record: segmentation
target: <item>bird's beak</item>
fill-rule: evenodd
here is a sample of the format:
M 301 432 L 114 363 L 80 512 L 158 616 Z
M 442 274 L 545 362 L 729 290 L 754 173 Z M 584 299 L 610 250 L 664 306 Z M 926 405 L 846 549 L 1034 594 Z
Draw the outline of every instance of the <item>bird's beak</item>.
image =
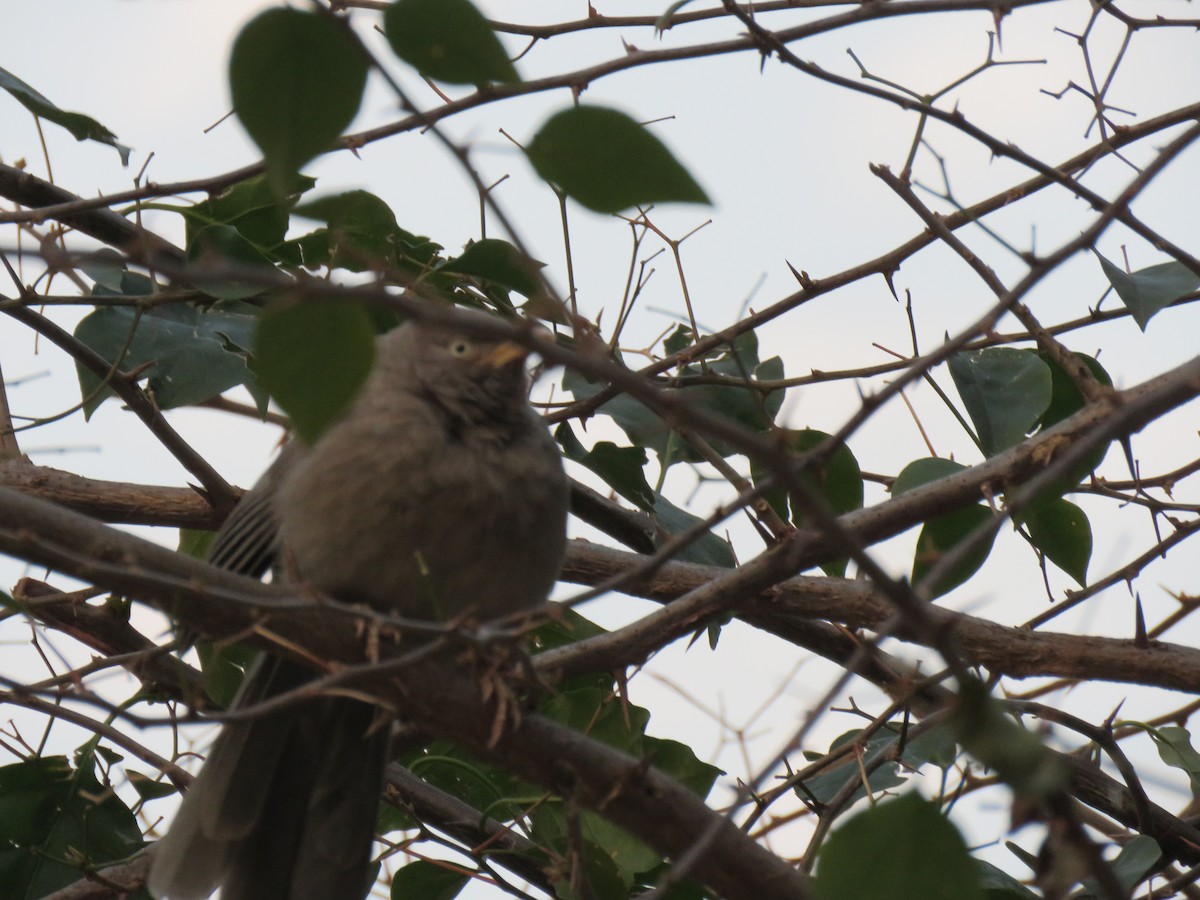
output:
M 527 358 L 530 351 L 523 345 L 513 341 L 505 341 L 497 345 L 480 360 L 490 368 L 500 368 L 510 363 Z

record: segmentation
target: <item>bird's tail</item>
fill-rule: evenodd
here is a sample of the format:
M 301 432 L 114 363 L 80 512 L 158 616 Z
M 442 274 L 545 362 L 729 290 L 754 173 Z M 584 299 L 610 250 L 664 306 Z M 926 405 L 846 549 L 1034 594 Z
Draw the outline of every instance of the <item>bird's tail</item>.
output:
M 377 709 L 369 704 L 343 697 L 317 697 L 259 716 L 225 724 L 166 837 L 155 847 L 148 887 L 155 897 L 176 900 L 201 900 L 220 884 L 224 900 L 362 900 L 369 888 L 369 860 L 388 749 L 388 728 L 374 728 Z M 312 678 L 311 671 L 284 660 L 264 656 L 251 670 L 233 708 L 248 709 L 269 698 L 299 687 Z

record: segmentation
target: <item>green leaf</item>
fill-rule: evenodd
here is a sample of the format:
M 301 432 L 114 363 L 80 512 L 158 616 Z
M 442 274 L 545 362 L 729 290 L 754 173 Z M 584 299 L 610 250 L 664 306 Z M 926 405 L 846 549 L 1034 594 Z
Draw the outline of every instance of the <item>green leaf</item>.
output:
M 1002 347 L 957 354 L 949 359 L 949 370 L 975 428 L 985 454 L 990 457 L 1021 442 L 1034 427 L 1051 402 L 1052 380 L 1050 370 L 1033 351 Z
M 0 882 L 5 897 L 43 897 L 81 879 L 81 869 L 64 861 L 78 858 L 82 865 L 98 867 L 130 856 L 144 846 L 136 818 L 114 791 L 96 778 L 93 754 L 81 752 L 75 770 L 64 756 L 47 756 L 0 767 Z
M 1103 271 L 1112 286 L 1143 332 L 1152 317 L 1172 303 L 1200 287 L 1200 277 L 1181 263 L 1173 261 L 1148 267 L 1129 274 L 1096 252 Z
M 528 298 L 532 298 L 546 293 L 537 272 L 546 265 L 524 256 L 517 248 L 505 241 L 497 239 L 482 239 L 467 246 L 462 254 L 443 263 L 437 271 L 473 275 L 514 291 Z
M 802 483 L 824 500 L 836 516 L 861 508 L 863 503 L 864 489 L 859 463 L 845 443 L 840 443 L 816 470 L 806 470 L 801 476 Z M 797 506 L 794 498 L 789 495 L 785 486 L 779 485 L 766 492 L 765 497 L 779 515 L 801 528 L 807 520 L 806 512 Z M 830 438 L 828 434 L 812 429 L 777 431 L 789 451 L 801 455 L 814 449 Z M 751 459 L 751 475 L 756 486 L 772 472 L 757 459 Z M 841 559 L 822 564 L 822 569 L 828 575 L 843 575 L 848 561 Z
M 177 550 L 195 559 L 206 559 L 212 543 L 216 535 L 214 531 L 181 528 Z
M 177 793 L 175 786 L 168 781 L 157 781 L 140 772 L 126 769 L 126 775 L 130 784 L 142 800 L 150 800 L 157 799 Z
M 197 233 L 209 225 L 229 225 L 261 252 L 268 253 L 284 242 L 289 225 L 290 214 L 300 195 L 315 186 L 315 180 L 306 176 L 297 175 L 282 198 L 263 174 L 235 184 L 217 196 L 188 207 L 176 207 L 177 211 L 184 217 L 186 225 L 186 246 L 192 247 Z
M 232 387 L 254 380 L 243 357 L 229 350 L 229 342 L 248 344 L 259 314 L 256 308 L 241 304 L 221 304 L 204 313 L 194 306 L 175 304 L 146 310 L 139 315 L 133 307 L 104 306 L 80 320 L 74 336 L 111 363 L 120 359 L 121 370 L 128 371 L 148 366 L 149 387 L 159 408 L 167 409 L 204 402 Z M 85 414 L 89 417 L 111 392 L 108 388 L 96 394 L 101 380 L 87 368 L 77 366 Z
M 1145 835 L 1138 835 L 1121 847 L 1117 856 L 1110 863 L 1113 872 L 1126 891 L 1131 891 L 1158 863 L 1162 856 L 1161 848 L 1154 839 Z M 1084 898 L 1101 898 L 1109 895 L 1100 890 L 1094 878 L 1089 877 L 1082 881 L 1083 890 L 1074 896 L 1072 900 L 1084 900 Z
M 778 390 L 765 394 L 751 387 L 734 384 L 705 384 L 666 389 L 664 393 L 710 413 L 737 422 L 753 432 L 766 433 L 773 428 L 773 421 L 783 402 L 784 391 Z M 704 458 L 681 439 L 658 415 L 630 396 L 622 394 L 600 406 L 598 411 L 613 418 L 635 446 L 644 447 L 655 452 L 661 465 L 667 467 L 679 462 L 699 462 Z M 721 375 L 733 379 L 757 378 L 775 380 L 783 376 L 783 364 L 777 356 L 759 363 L 757 338 L 752 331 L 740 335 L 732 345 L 712 354 L 704 362 L 684 367 L 678 372 L 681 377 L 705 374 Z M 598 392 L 602 387 L 568 368 L 563 378 L 564 387 L 581 400 Z M 724 457 L 737 452 L 732 445 L 714 436 L 707 436 L 711 446 Z
M 1038 506 L 1027 514 L 1023 520 L 1035 545 L 1047 558 L 1073 578 L 1082 586 L 1086 586 L 1086 576 L 1093 544 L 1089 520 L 1083 510 L 1076 505 L 1064 499 L 1060 499 Z
M 941 516 L 926 523 L 923 527 L 918 538 L 911 578 L 913 585 L 921 585 L 929 571 L 948 553 L 973 532 L 991 521 L 993 514 L 981 505 L 974 505 Z M 994 536 L 976 548 L 935 583 L 928 585 L 929 599 L 940 597 L 969 580 L 983 565 L 990 553 L 994 540 Z
M 513 83 L 521 80 L 502 44 L 483 15 L 467 0 L 396 0 L 384 13 L 384 32 L 394 52 L 423 76 L 443 82 L 481 86 L 489 82 Z
M 1047 429 L 1073 415 L 1084 407 L 1085 400 L 1074 382 L 1063 368 L 1045 353 L 1039 352 L 1039 357 L 1050 368 L 1052 379 L 1052 391 L 1051 400 L 1041 417 L 1040 429 Z M 1087 367 L 1100 384 L 1111 387 L 1113 383 L 1111 377 L 1104 368 L 1095 358 L 1078 352 L 1071 354 Z
M 1193 792 L 1200 790 L 1200 755 L 1192 745 L 1190 733 L 1187 728 L 1180 726 L 1166 726 L 1146 729 L 1153 741 L 1163 762 L 1170 766 L 1184 771 L 1188 775 Z
M 621 868 L 621 862 L 645 865 L 653 852 L 643 844 L 588 810 L 571 813 L 570 820 L 561 800 L 554 800 L 538 804 L 530 816 L 531 827 L 530 836 L 541 846 L 548 847 L 557 858 L 572 860 L 572 873 L 586 888 L 586 894 L 566 882 L 556 885 L 556 895 L 563 900 L 625 900 L 630 896 L 629 886 L 636 872 Z M 656 858 L 652 864 L 659 864 L 662 859 Z
M 894 481 L 891 491 L 893 496 L 899 496 L 913 489 L 965 470 L 965 466 L 952 460 L 939 457 L 917 459 L 907 464 Z
M 702 761 L 697 757 L 691 747 L 676 741 L 643 736 L 644 756 L 657 768 L 694 792 L 702 799 L 707 796 L 716 780 L 720 775 L 724 774 L 723 770 Z
M 981 885 L 984 889 L 987 900 L 1039 900 L 1039 896 L 1027 888 L 1010 875 L 992 864 L 975 858 L 974 862 L 980 877 Z
M 656 496 L 645 478 L 644 468 L 648 461 L 646 451 L 639 447 L 620 447 L 610 442 L 597 442 L 591 450 L 587 450 L 579 441 L 569 423 L 564 421 L 556 428 L 554 435 L 567 458 L 580 463 L 599 476 L 620 495 L 643 510 L 653 511 Z
M 382 263 L 396 265 L 414 274 L 421 274 L 435 265 L 442 247 L 425 237 L 415 235 L 400 227 L 391 208 L 379 197 L 362 189 L 319 198 L 297 207 L 296 214 L 327 223 L 329 244 L 326 255 L 328 264 L 357 272 L 367 270 Z
M 630 207 L 670 201 L 704 203 L 710 202 L 705 192 L 659 140 L 644 127 L 623 113 L 603 107 L 576 106 L 556 114 L 542 126 L 525 151 L 537 173 L 589 209 L 603 213 L 617 213 Z
M 367 57 L 348 27 L 329 15 L 304 12 L 289 8 L 270 9 L 251 20 L 241 31 L 233 44 L 229 73 L 234 111 L 266 158 L 271 184 L 283 195 L 293 183 L 293 176 L 308 160 L 329 149 L 358 112 L 368 71 Z
M 539 706 L 542 714 L 559 723 L 583 733 L 612 747 L 635 756 L 641 756 L 643 752 L 643 737 L 650 715 L 649 710 L 630 704 L 623 704 L 614 700 L 611 691 L 592 688 L 570 691 L 561 691 L 543 701 Z
M 927 574 L 942 558 L 975 530 L 989 522 L 993 515 L 990 510 L 979 504 L 973 504 L 926 521 L 918 537 L 911 578 L 912 584 L 920 584 Z M 964 469 L 962 465 L 950 460 L 939 458 L 924 458 L 908 464 L 897 477 L 891 492 L 896 496 Z M 994 534 L 986 543 L 979 546 L 935 584 L 928 586 L 930 598 L 936 598 L 964 583 L 983 565 L 989 555 L 994 539 Z
M 247 299 L 268 291 L 269 283 L 278 272 L 268 257 L 231 225 L 218 224 L 205 227 L 196 232 L 187 252 L 188 263 L 194 267 L 215 269 L 219 273 L 229 268 L 235 271 L 226 277 L 197 279 L 199 289 L 215 299 L 236 300 Z M 240 281 L 236 272 L 244 271 L 258 277 Z
M 961 683 L 958 703 L 952 714 L 952 723 L 958 743 L 984 765 L 990 768 L 1018 794 L 1031 798 L 1041 798 L 1064 788 L 1069 774 L 1064 760 L 1048 749 L 1038 735 L 1015 720 L 978 680 L 970 679 Z
M 983 900 L 979 874 L 959 832 L 939 811 L 937 807 L 913 792 L 897 799 L 886 801 L 851 818 L 831 834 L 821 851 L 815 884 L 818 900 L 859 900 L 880 895 L 881 881 L 885 881 L 888 900 Z
M 237 693 L 241 686 L 250 667 L 259 656 L 260 652 L 241 644 L 201 641 L 196 644 L 195 648 L 200 661 L 205 693 L 218 708 L 226 709 L 230 708 Z
M 1039 431 L 1043 431 L 1062 421 L 1082 409 L 1085 404 L 1084 398 L 1067 372 L 1043 352 L 1040 357 L 1050 369 L 1052 378 L 1052 400 L 1041 418 Z M 1029 510 L 1047 502 L 1053 502 L 1072 490 L 1102 462 L 1111 443 L 1106 442 L 1095 447 L 1082 462 L 1060 477 L 1056 479 L 1030 501 Z M 1100 384 L 1112 387 L 1112 378 L 1094 358 L 1076 352 L 1075 357 L 1083 362 Z
M 708 530 L 672 557 L 678 560 L 733 569 L 737 562 L 729 542 Z M 661 547 L 673 536 L 690 530 L 703 520 L 674 505 L 662 494 L 655 491 L 653 513 L 657 527 L 654 537 L 655 547 Z
M 470 876 L 445 865 L 438 865 L 430 861 L 418 860 L 399 869 L 393 876 L 390 896 L 396 900 L 411 900 L 416 897 L 425 900 L 453 900 L 471 879 Z
M 343 412 L 366 380 L 373 363 L 375 351 L 375 332 L 368 312 L 357 304 L 283 301 L 271 306 L 260 322 L 254 347 L 254 369 L 261 382 L 289 416 L 300 438 L 310 444 Z
M 123 165 L 128 165 L 131 149 L 117 142 L 116 135 L 96 120 L 84 114 L 62 110 L 34 88 L 5 69 L 0 68 L 0 86 L 36 116 L 65 128 L 78 141 L 90 140 L 111 146 L 117 150 Z

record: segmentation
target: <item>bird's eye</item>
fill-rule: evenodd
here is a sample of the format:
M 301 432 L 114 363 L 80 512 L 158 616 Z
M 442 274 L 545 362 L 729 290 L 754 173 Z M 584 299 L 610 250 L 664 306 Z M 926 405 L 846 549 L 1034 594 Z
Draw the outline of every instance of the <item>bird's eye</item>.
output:
M 449 351 L 452 356 L 459 357 L 465 357 L 470 353 L 472 346 L 470 342 L 461 338 L 452 341 L 448 346 Z

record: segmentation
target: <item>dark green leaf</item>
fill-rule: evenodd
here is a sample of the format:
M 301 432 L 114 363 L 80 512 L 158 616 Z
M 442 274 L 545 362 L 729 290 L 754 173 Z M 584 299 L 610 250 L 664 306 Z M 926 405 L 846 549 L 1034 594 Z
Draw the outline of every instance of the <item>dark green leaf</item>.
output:
M 196 233 L 208 225 L 229 225 L 260 251 L 267 253 L 283 243 L 289 226 L 289 216 L 300 195 L 315 186 L 315 180 L 306 176 L 297 175 L 284 196 L 279 195 L 265 176 L 258 176 L 236 184 L 215 197 L 177 210 L 184 217 L 187 227 L 186 245 L 190 248 L 194 242 Z
M 572 691 L 560 691 L 540 704 L 541 713 L 559 723 L 582 732 L 610 746 L 635 756 L 641 756 L 643 752 L 643 735 L 651 714 L 645 709 L 634 705 L 617 702 L 610 691 L 595 689 L 581 689 Z
M 705 192 L 659 140 L 644 127 L 623 113 L 602 107 L 577 106 L 558 113 L 546 122 L 529 144 L 526 152 L 538 174 L 545 180 L 554 184 L 587 208 L 604 213 L 616 213 L 631 207 L 669 201 L 710 203 Z
M 1106 277 L 1143 332 L 1150 319 L 1170 304 L 1200 287 L 1200 277 L 1181 263 L 1173 261 L 1148 267 L 1132 273 L 1127 273 L 1097 252 L 1097 256 Z
M 119 153 L 123 165 L 128 165 L 131 148 L 118 143 L 115 135 L 95 119 L 80 113 L 66 111 L 59 108 L 38 91 L 10 72 L 0 68 L 0 86 L 31 112 L 41 118 L 63 127 L 79 141 L 90 140 L 111 146 Z
M 1031 891 L 1010 875 L 993 865 L 983 860 L 974 859 L 987 900 L 1039 900 L 1038 895 Z
M 729 542 L 708 531 L 671 557 L 681 561 L 731 568 L 737 563 Z M 700 523 L 701 519 L 677 507 L 659 493 L 655 492 L 653 512 L 657 528 L 654 538 L 656 547 L 661 546 L 673 536 L 688 531 Z
M 523 814 L 542 792 L 514 778 L 501 770 L 493 768 L 471 757 L 459 748 L 444 741 L 435 741 L 428 746 L 403 754 L 399 761 L 417 775 L 435 787 L 500 821 L 510 821 Z
M 231 225 L 211 225 L 200 229 L 194 235 L 187 254 L 188 263 L 199 268 L 216 270 L 218 277 L 197 279 L 199 288 L 206 294 L 217 299 L 234 300 L 246 299 L 264 293 L 278 273 L 267 256 Z M 239 275 L 245 273 L 254 277 L 239 280 Z
M 756 389 L 735 384 L 702 384 L 665 390 L 669 397 L 676 397 L 709 413 L 732 420 L 753 432 L 766 433 L 772 429 L 774 418 L 783 403 L 784 392 L 779 390 L 764 394 Z M 630 396 L 622 394 L 600 406 L 599 412 L 611 416 L 624 431 L 635 446 L 644 447 L 655 452 L 661 465 L 668 467 L 677 462 L 700 462 L 704 457 L 680 439 L 658 415 Z M 683 377 L 709 373 L 735 379 L 759 378 L 773 380 L 783 376 L 783 365 L 778 356 L 759 363 L 757 339 L 752 331 L 739 336 L 732 345 L 707 358 L 703 367 L 699 364 L 686 366 L 678 373 Z M 568 369 L 563 378 L 564 387 L 581 400 L 600 391 L 601 386 Z M 732 445 L 714 436 L 708 436 L 709 444 L 722 455 L 727 456 L 737 452 Z
M 911 578 L 913 585 L 921 585 L 928 572 L 962 541 L 977 529 L 987 525 L 994 515 L 982 505 L 974 505 L 941 516 L 926 523 L 923 527 L 918 538 Z M 934 584 L 927 586 L 930 599 L 942 596 L 970 579 L 983 565 L 990 553 L 994 540 L 994 536 L 976 548 Z
M 81 879 L 81 870 L 63 861 L 78 858 L 82 864 L 95 867 L 130 856 L 144 846 L 136 817 L 114 792 L 96 778 L 94 758 L 88 752 L 79 755 L 79 768 L 73 769 L 65 756 L 33 758 L 0 768 L 0 873 L 4 878 L 1 893 L 7 897 L 43 897 Z
M 289 8 L 275 8 L 261 13 L 244 27 L 234 42 L 230 62 L 230 82 L 234 111 L 267 160 L 271 183 L 281 195 L 289 190 L 300 167 L 319 154 L 328 150 L 358 112 L 368 69 L 367 57 L 348 27 L 329 15 L 305 12 Z
M 1045 354 L 1038 354 L 1050 369 L 1052 377 L 1052 400 L 1041 419 L 1039 431 L 1044 431 L 1082 409 L 1084 405 L 1083 396 L 1067 372 Z M 1102 462 L 1110 444 L 1106 442 L 1093 449 L 1081 463 L 1061 477 L 1056 479 L 1033 499 L 1027 509 L 1032 509 L 1045 502 L 1053 502 L 1072 490 Z M 1083 362 L 1101 385 L 1112 386 L 1111 377 L 1094 358 L 1076 352 L 1075 357 Z
M 436 263 L 441 246 L 424 237 L 411 234 L 399 226 L 391 209 L 382 199 L 366 191 L 357 190 L 323 197 L 301 205 L 295 209 L 298 215 L 326 222 L 328 226 L 329 264 L 353 271 L 364 271 L 382 262 L 399 265 L 414 273 L 422 273 Z
M 620 447 L 610 442 L 598 442 L 589 452 L 578 440 L 568 422 L 562 422 L 555 431 L 555 437 L 561 446 L 566 457 L 583 465 L 598 475 L 619 494 L 642 509 L 652 512 L 656 496 L 645 478 L 644 467 L 648 461 L 645 450 L 639 447 Z
M 1041 418 L 1040 428 L 1044 430 L 1060 422 L 1082 409 L 1085 404 L 1084 398 L 1067 372 L 1045 353 L 1039 353 L 1039 357 L 1050 368 L 1052 379 L 1052 392 L 1051 401 Z M 1081 353 L 1075 353 L 1072 355 L 1085 365 L 1100 384 L 1112 387 L 1112 378 L 1096 359 Z
M 973 504 L 929 520 L 923 527 L 918 537 L 911 578 L 913 584 L 920 584 L 930 569 L 976 529 L 990 522 L 993 515 L 990 510 L 980 504 Z M 924 458 L 908 464 L 897 477 L 892 488 L 893 495 L 897 496 L 922 485 L 930 483 L 964 469 L 962 465 L 950 460 L 939 458 Z M 986 543 L 978 547 L 934 585 L 928 586 L 930 598 L 937 598 L 965 582 L 983 565 L 989 555 L 994 539 L 994 534 Z
M 218 708 L 226 709 L 230 707 L 245 678 L 247 671 L 260 654 L 255 650 L 241 644 L 201 641 L 195 647 L 200 661 L 205 693 Z
M 489 82 L 514 83 L 520 79 L 507 53 L 486 19 L 468 0 L 396 0 L 384 13 L 384 32 L 394 52 L 426 77 L 449 83 L 481 86 Z
M 1038 506 L 1026 515 L 1023 521 L 1035 546 L 1049 559 L 1078 582 L 1082 586 L 1086 586 L 1086 575 L 1092 549 L 1092 534 L 1089 521 L 1083 509 L 1063 498 Z
M 423 900 L 454 900 L 470 880 L 470 876 L 450 867 L 423 860 L 418 860 L 399 869 L 393 876 L 391 887 L 391 897 L 395 900 L 412 900 L 417 897 Z
M 142 800 L 150 800 L 157 799 L 177 793 L 175 786 L 168 781 L 157 781 L 140 772 L 126 769 L 126 775 L 130 784 Z
M 139 316 L 133 307 L 103 307 L 83 318 L 76 327 L 75 336 L 111 363 L 120 359 L 120 367 L 124 372 L 148 366 L 149 386 L 159 407 L 166 409 L 207 401 L 232 387 L 252 379 L 244 358 L 228 350 L 228 341 L 248 343 L 259 314 L 256 308 L 240 304 L 221 304 L 204 313 L 196 307 L 176 304 L 147 310 Z M 80 365 L 77 371 L 88 417 L 111 392 L 107 389 L 97 394 L 100 378 Z
M 254 353 L 254 369 L 261 382 L 289 416 L 300 438 L 310 444 L 343 412 L 365 381 L 373 363 L 375 350 L 375 333 L 370 316 L 361 306 L 347 303 L 295 302 L 285 301 L 273 305 L 262 318 L 257 332 Z
M 656 767 L 690 789 L 702 799 L 706 797 L 718 777 L 723 774 L 723 770 L 702 761 L 698 758 L 690 747 L 677 741 L 643 736 L 644 755 Z
M 937 457 L 918 459 L 906 465 L 896 478 L 891 489 L 892 496 L 899 496 L 913 489 L 965 470 L 965 466 L 949 459 Z
M 524 257 L 511 243 L 497 239 L 484 239 L 470 244 L 460 256 L 448 260 L 439 267 L 439 271 L 446 272 L 473 275 L 514 291 L 528 298 L 532 298 L 545 292 L 537 272 L 546 264 Z
M 561 900 L 627 900 L 634 873 L 619 867 L 618 858 L 630 859 L 643 864 L 649 857 L 645 845 L 611 825 L 606 825 L 600 817 L 586 810 L 568 812 L 561 801 L 553 800 L 538 804 L 530 816 L 532 837 L 539 845 L 550 848 L 560 858 L 572 858 L 573 873 L 586 887 L 586 895 L 568 883 L 558 883 L 556 894 Z
M 1034 427 L 1051 402 L 1052 382 L 1050 370 L 1033 351 L 1002 347 L 957 354 L 949 360 L 950 373 L 973 423 L 985 454 L 992 456 L 1021 442 Z
M 886 894 L 889 900 L 982 900 L 983 895 L 978 871 L 959 832 L 939 811 L 937 807 L 913 792 L 899 798 L 886 801 L 853 817 L 835 830 L 822 848 L 816 880 L 816 896 L 822 900 L 859 900 L 880 895 L 881 879 L 886 881 Z
M 1116 858 L 1111 861 L 1110 865 L 1119 882 L 1127 891 L 1131 891 L 1158 863 L 1162 856 L 1162 851 L 1154 839 L 1145 835 L 1137 835 L 1121 848 Z M 1087 898 L 1102 898 L 1110 895 L 1099 889 L 1094 878 L 1087 878 L 1082 882 L 1083 890 L 1074 896 L 1073 900 L 1083 900 Z
M 864 492 L 861 470 L 854 455 L 845 444 L 841 442 L 816 470 L 806 470 L 801 476 L 801 481 L 813 492 L 824 500 L 834 514 L 839 515 L 862 507 Z M 766 493 L 765 497 L 779 515 L 800 528 L 806 523 L 806 512 L 801 508 L 797 508 L 797 498 L 790 497 L 785 486 L 778 484 Z M 815 449 L 829 439 L 831 435 L 812 429 L 784 430 L 782 440 L 791 452 L 800 455 Z M 758 460 L 751 461 L 751 474 L 756 486 L 772 472 Z M 846 559 L 823 563 L 822 570 L 831 575 L 840 575 L 845 573 Z
M 980 681 L 969 679 L 962 682 L 959 692 L 959 701 L 953 713 L 952 722 L 958 743 L 985 766 L 989 767 L 1017 793 L 1032 798 L 1039 798 L 1064 788 L 1068 775 L 1066 763 L 1044 745 L 1039 736 L 1011 717 Z
M 126 270 L 122 272 L 118 283 L 114 273 L 109 272 L 93 286 L 92 295 L 104 297 L 114 296 L 125 297 L 152 296 L 156 291 L 156 285 L 151 279 L 144 275 Z

